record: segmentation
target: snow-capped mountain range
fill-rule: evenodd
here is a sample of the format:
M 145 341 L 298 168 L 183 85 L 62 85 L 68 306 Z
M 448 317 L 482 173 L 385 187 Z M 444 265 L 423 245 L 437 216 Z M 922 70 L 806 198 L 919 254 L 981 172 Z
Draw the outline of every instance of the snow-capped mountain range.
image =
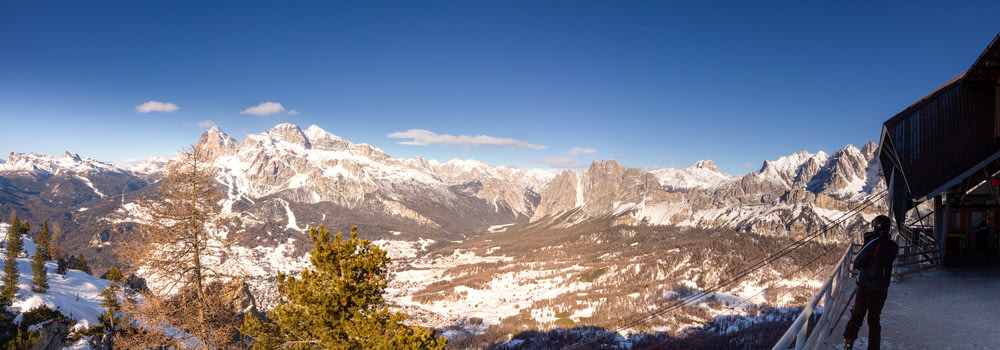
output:
M 749 257 L 719 250 L 701 251 L 699 232 L 733 235 L 746 245 L 763 244 L 755 234 L 780 243 L 847 216 L 849 228 L 861 227 L 878 209 L 853 214 L 849 207 L 884 189 L 872 142 L 859 149 L 850 145 L 831 154 L 800 152 L 763 163 L 760 169 L 741 177 L 722 173 L 707 159 L 686 168 L 644 170 L 625 167 L 615 160 L 594 161 L 587 170 L 518 169 L 491 165 L 475 160 L 396 159 L 374 146 L 355 143 L 312 125 L 304 130 L 287 123 L 237 140 L 213 126 L 198 141 L 219 171 L 216 180 L 228 196 L 223 208 L 239 215 L 245 232 L 232 262 L 247 271 L 262 305 L 276 301 L 270 281 L 277 272 L 290 273 L 305 266 L 308 243 L 305 229 L 322 223 L 332 230 L 344 230 L 356 224 L 363 236 L 388 249 L 397 262 L 391 299 L 424 324 L 444 328 L 479 318 L 474 330 L 527 318 L 537 322 L 553 322 L 569 310 L 572 321 L 603 317 L 613 305 L 656 304 L 656 295 L 669 295 L 679 284 L 697 289 L 720 278 L 723 270 Z M 21 218 L 33 223 L 48 219 L 62 234 L 63 244 L 70 254 L 83 255 L 98 270 L 113 263 L 113 256 L 100 252 L 115 242 L 137 199 L 152 193 L 171 158 L 157 158 L 126 168 L 67 153 L 60 157 L 14 153 L 0 163 L 0 211 L 16 210 Z M 783 304 L 803 291 L 760 297 L 753 294 L 790 278 L 807 287 L 816 284 L 807 275 L 783 276 L 793 270 L 778 266 L 729 291 L 728 299 Z M 611 288 L 636 283 L 643 285 L 640 294 L 599 298 Z M 711 321 L 662 320 L 672 331 Z M 692 261 L 715 261 L 712 266 Z
M 396 159 L 374 146 L 353 143 L 313 125 L 305 129 L 286 123 L 237 141 L 216 126 L 204 133 L 199 142 L 219 168 L 218 180 L 228 194 L 227 209 L 242 211 L 248 228 L 262 228 L 281 237 L 275 243 L 318 223 L 368 226 L 378 239 L 407 233 L 432 238 L 454 238 L 482 232 L 491 226 L 538 220 L 579 208 L 591 218 L 606 214 L 627 214 L 637 222 L 782 234 L 827 221 L 845 212 L 848 204 L 884 187 L 874 155 L 877 147 L 870 142 L 860 149 L 850 145 L 832 154 L 799 152 L 764 163 L 759 170 L 737 178 L 719 171 L 710 160 L 702 160 L 687 168 L 658 169 L 647 172 L 626 168 L 614 160 L 596 161 L 586 170 L 518 169 L 491 165 L 475 160 L 430 161 L 419 158 Z M 61 211 L 73 215 L 101 204 L 85 202 L 118 197 L 118 205 L 128 201 L 128 195 L 156 183 L 169 159 L 154 159 L 129 167 L 121 167 L 66 152 L 62 157 L 13 153 L 0 164 L 0 205 L 28 209 L 29 218 L 41 205 L 46 213 Z

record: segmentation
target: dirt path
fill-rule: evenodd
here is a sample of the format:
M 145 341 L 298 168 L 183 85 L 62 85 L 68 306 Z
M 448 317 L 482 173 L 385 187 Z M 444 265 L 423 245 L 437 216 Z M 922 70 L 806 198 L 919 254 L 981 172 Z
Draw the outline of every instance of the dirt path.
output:
M 949 269 L 928 272 L 904 279 L 902 283 L 892 283 L 882 318 L 883 349 L 889 350 L 916 349 L 941 350 L 963 350 L 1000 349 L 1000 269 L 977 270 Z M 843 326 L 848 316 L 844 316 L 829 342 L 827 349 L 841 349 Z M 867 349 L 867 324 L 865 324 L 855 345 L 855 349 Z

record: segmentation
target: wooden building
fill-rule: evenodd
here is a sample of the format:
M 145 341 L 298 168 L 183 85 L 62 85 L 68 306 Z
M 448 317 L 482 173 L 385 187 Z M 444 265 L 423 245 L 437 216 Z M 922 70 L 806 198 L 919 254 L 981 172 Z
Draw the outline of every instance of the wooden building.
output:
M 879 156 L 889 191 L 890 212 L 906 245 L 933 241 L 945 255 L 944 265 L 1000 265 L 1000 204 L 998 200 L 1000 189 L 1000 74 L 1000 35 L 997 35 L 968 70 L 916 102 L 884 123 L 880 143 Z

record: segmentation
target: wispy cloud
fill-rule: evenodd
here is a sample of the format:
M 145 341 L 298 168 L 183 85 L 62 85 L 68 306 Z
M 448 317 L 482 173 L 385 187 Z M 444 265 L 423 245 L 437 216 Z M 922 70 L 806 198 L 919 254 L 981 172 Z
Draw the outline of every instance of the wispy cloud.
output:
M 291 110 L 286 113 L 289 115 L 296 115 L 300 113 L 296 110 Z
M 515 139 L 505 138 L 500 138 L 484 135 L 475 135 L 477 136 L 440 134 L 431 131 L 420 129 L 413 129 L 405 131 L 392 133 L 386 136 L 390 138 L 413 139 L 410 141 L 403 141 L 398 144 L 423 146 L 435 144 L 464 147 L 475 146 L 498 146 L 512 149 L 519 148 L 526 148 L 540 150 L 547 148 L 543 145 L 537 145 Z
M 563 153 L 573 155 L 578 155 L 593 154 L 597 153 L 597 149 L 586 148 L 577 146 L 573 146 L 569 151 Z
M 584 168 L 587 166 L 586 164 L 578 163 L 575 158 L 571 157 L 550 157 L 552 158 L 532 159 L 526 160 L 534 163 L 545 164 L 552 168 Z
M 201 121 L 197 124 L 199 127 L 206 128 L 216 126 L 216 124 L 211 120 L 203 120 L 205 121 Z
M 136 111 L 143 114 L 151 112 L 167 112 L 165 113 L 174 112 L 180 108 L 175 104 L 156 101 L 148 101 L 135 107 Z
M 279 103 L 272 102 L 268 101 L 269 102 L 264 102 L 256 106 L 246 108 L 246 109 L 239 113 L 242 114 L 249 114 L 261 116 L 276 114 L 285 111 L 285 108 Z

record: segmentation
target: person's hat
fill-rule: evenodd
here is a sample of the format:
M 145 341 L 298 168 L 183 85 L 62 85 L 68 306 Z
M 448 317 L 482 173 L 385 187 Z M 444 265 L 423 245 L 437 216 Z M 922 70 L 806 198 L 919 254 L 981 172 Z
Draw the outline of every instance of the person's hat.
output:
M 887 232 L 890 230 L 891 224 L 890 218 L 884 215 L 879 215 L 873 219 L 872 224 L 874 231 L 882 233 L 883 232 Z

